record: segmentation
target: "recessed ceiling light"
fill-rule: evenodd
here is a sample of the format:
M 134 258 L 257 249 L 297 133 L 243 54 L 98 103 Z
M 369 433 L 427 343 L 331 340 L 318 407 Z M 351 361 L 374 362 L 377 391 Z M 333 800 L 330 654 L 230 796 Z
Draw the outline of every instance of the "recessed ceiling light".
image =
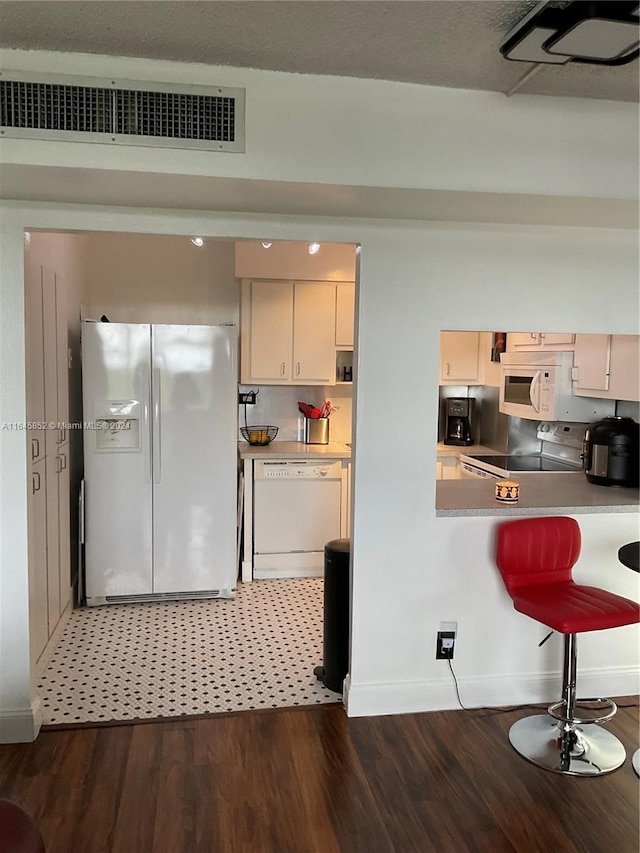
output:
M 357 245 L 355 249 L 355 253 L 356 255 L 360 255 L 361 251 L 361 245 Z
M 203 238 L 199 237 L 192 237 L 191 240 L 192 244 L 198 247 L 202 247 L 204 243 L 204 242 Z
M 308 251 L 310 255 L 314 255 L 318 252 L 320 248 L 320 244 L 316 242 L 313 242 L 308 244 Z
M 262 243 L 261 244 L 264 249 L 268 249 L 272 246 L 272 242 L 270 241 L 262 241 Z

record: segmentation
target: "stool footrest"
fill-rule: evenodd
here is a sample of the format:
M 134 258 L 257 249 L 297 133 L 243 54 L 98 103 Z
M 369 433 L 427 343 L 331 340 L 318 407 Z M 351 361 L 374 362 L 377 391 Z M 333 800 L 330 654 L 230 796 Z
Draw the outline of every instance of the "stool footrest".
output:
M 575 716 L 569 717 L 557 711 L 561 708 L 566 709 L 566 703 L 564 699 L 550 705 L 546 711 L 549 715 L 560 722 L 567 723 L 571 725 L 578 725 L 599 724 L 609 721 L 617 712 L 617 705 L 613 700 L 606 698 L 596 697 L 594 698 L 584 698 L 576 699 L 575 704 L 576 706 L 582 703 L 599 703 L 610 709 L 608 712 L 600 716 L 591 718 L 580 718 Z

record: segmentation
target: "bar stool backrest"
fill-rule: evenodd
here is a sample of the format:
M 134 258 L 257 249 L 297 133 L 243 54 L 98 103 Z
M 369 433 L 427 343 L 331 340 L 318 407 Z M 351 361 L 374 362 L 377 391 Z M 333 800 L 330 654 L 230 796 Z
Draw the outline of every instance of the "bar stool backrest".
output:
M 502 523 L 498 529 L 497 553 L 496 562 L 508 592 L 513 593 L 520 588 L 557 583 L 567 583 L 572 581 L 572 569 L 580 554 L 581 546 L 581 536 L 578 523 L 573 518 L 558 516 L 547 516 L 536 518 L 526 518 Z

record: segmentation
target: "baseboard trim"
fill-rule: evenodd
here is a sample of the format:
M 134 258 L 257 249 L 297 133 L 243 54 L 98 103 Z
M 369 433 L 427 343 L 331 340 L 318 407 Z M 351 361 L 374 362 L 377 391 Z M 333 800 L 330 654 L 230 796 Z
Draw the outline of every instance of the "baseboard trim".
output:
M 452 676 L 446 666 L 446 674 L 442 678 L 418 681 L 354 684 L 350 675 L 344 680 L 344 703 L 349 717 L 425 712 L 440 710 L 454 710 L 460 708 Z M 533 675 L 511 674 L 486 676 L 481 678 L 457 676 L 461 702 L 468 709 L 490 706 L 503 706 L 551 702 L 560 698 L 561 688 L 561 676 L 560 671 Z M 578 696 L 636 696 L 640 691 L 640 668 L 631 666 L 588 670 L 579 673 L 577 686 Z
M 30 708 L 20 709 L 9 711 L 0 711 L 0 743 L 26 743 L 34 741 L 38 734 L 43 721 L 42 707 L 40 698 L 36 696 L 33 700 Z

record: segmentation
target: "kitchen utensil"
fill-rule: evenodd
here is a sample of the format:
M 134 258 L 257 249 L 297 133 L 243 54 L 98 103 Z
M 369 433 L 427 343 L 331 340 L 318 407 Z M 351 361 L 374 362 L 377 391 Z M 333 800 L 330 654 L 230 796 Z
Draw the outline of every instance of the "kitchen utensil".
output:
M 307 418 L 316 419 L 322 416 L 322 410 L 310 404 L 307 404 L 299 401 L 298 403 L 299 411 L 307 417 Z

